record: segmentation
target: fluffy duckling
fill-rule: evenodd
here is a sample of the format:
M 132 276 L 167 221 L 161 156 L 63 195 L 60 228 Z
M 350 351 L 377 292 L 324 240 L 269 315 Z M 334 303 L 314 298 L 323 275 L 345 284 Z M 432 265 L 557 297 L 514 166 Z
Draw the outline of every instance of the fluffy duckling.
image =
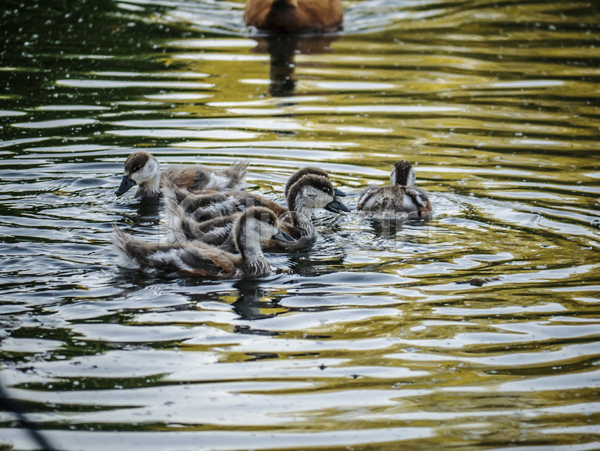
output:
M 303 177 L 290 187 L 287 200 L 289 210 L 284 212 L 279 223 L 281 228 L 296 241 L 280 239 L 262 241 L 263 247 L 273 247 L 277 245 L 289 249 L 296 249 L 313 242 L 317 236 L 317 232 L 311 220 L 313 209 L 322 208 L 336 213 L 350 211 L 335 195 L 334 188 L 329 178 L 311 174 Z M 184 208 L 180 205 L 169 204 L 168 209 L 168 218 L 169 236 L 176 240 L 197 240 L 217 245 L 230 252 L 235 252 L 235 242 L 230 234 L 228 223 L 234 221 L 235 215 L 227 216 L 200 223 L 186 215 Z
M 171 183 L 166 183 L 162 190 L 168 209 L 172 213 L 176 211 L 172 206 L 179 205 L 183 211 L 197 222 L 201 222 L 208 221 L 236 213 L 242 212 L 251 207 L 263 207 L 268 208 L 275 212 L 278 216 L 287 211 L 287 209 L 261 196 L 243 191 L 233 191 L 226 193 L 221 193 L 211 190 L 204 190 L 197 194 L 188 191 L 180 188 Z
M 336 196 L 334 187 L 329 178 L 314 174 L 309 174 L 303 176 L 290 187 L 287 193 L 288 212 L 280 218 L 282 229 L 296 240 L 305 239 L 312 241 L 317 238 L 317 233 L 311 219 L 313 210 L 318 208 L 322 208 L 335 213 L 346 212 L 350 211 Z
M 165 181 L 162 191 L 167 202 L 178 204 L 198 222 L 202 222 L 243 211 L 248 208 L 262 206 L 270 209 L 276 213 L 278 217 L 287 212 L 288 209 L 262 196 L 242 191 L 232 191 L 225 194 L 212 191 L 205 190 L 197 194 L 191 194 L 187 190 L 179 188 L 172 183 Z M 287 200 L 290 188 L 301 178 L 306 175 L 313 174 L 324 177 L 329 180 L 329 176 L 325 170 L 315 167 L 306 167 L 297 171 L 289 178 L 283 191 Z M 334 187 L 334 192 L 337 197 L 346 197 L 345 193 Z
M 261 30 L 284 33 L 297 33 L 307 31 L 331 31 L 340 28 L 343 22 L 344 10 L 340 0 L 247 0 L 244 16 L 245 26 L 253 26 Z
M 214 246 L 222 246 L 229 238 L 231 245 L 223 248 L 223 249 L 236 253 L 235 242 L 231 236 L 235 222 L 242 213 L 237 213 L 214 218 L 207 221 L 199 222 L 187 215 L 180 205 L 170 204 L 167 207 L 167 242 L 193 242 L 197 241 Z
M 298 170 L 289 178 L 285 186 L 284 190 L 284 194 L 287 200 L 288 196 L 288 193 L 292 185 L 305 175 L 311 174 L 318 175 L 322 176 L 328 179 L 330 179 L 329 175 L 324 169 L 316 167 L 308 166 L 310 167 L 305 167 Z M 334 192 L 337 197 L 346 197 L 345 193 L 337 188 L 334 187 Z
M 357 208 L 358 211 L 369 212 L 378 215 L 390 215 L 406 213 L 410 216 L 416 216 L 420 217 L 427 216 L 431 213 L 432 207 L 426 192 L 423 190 L 414 186 L 416 178 L 415 172 L 411 164 L 407 160 L 403 159 L 396 162 L 393 167 L 391 174 L 391 184 L 381 187 L 373 185 L 368 187 L 363 190 L 359 197 Z
M 115 226 L 114 234 L 112 240 L 123 266 L 145 270 L 153 270 L 161 273 L 222 278 L 259 277 L 271 273 L 269 264 L 261 250 L 260 241 L 273 237 L 284 240 L 293 239 L 280 230 L 278 220 L 273 212 L 265 208 L 250 208 L 238 217 L 233 227 L 232 235 L 239 255 L 235 255 L 212 246 L 200 243 L 179 243 L 163 244 L 149 243 L 132 237 Z
M 170 180 L 174 185 L 192 190 L 206 189 L 223 190 L 235 190 L 244 188 L 249 162 L 234 162 L 228 169 L 216 171 L 201 165 L 182 165 L 171 167 L 162 172 L 156 158 L 146 151 L 139 151 L 130 155 L 125 162 L 123 179 L 120 186 L 115 192 L 115 196 L 121 196 L 136 184 L 138 188 L 135 197 L 144 200 L 160 198 L 160 187 L 166 180 Z
M 294 239 L 294 241 L 285 241 L 277 237 L 262 242 L 263 247 L 269 248 L 279 246 L 289 250 L 301 248 L 314 242 L 317 238 L 318 234 L 311 218 L 314 209 L 322 208 L 335 213 L 346 212 L 350 211 L 336 196 L 334 187 L 329 178 L 313 174 L 307 174 L 295 182 L 288 190 L 286 199 L 289 210 L 279 217 L 281 229 Z M 232 246 L 229 238 L 224 244 L 225 248 Z

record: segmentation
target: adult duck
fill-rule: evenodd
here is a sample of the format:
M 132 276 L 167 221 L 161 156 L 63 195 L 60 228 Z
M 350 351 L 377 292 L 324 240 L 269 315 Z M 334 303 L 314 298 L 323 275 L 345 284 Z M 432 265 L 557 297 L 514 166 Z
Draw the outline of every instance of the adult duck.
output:
M 337 30 L 341 27 L 344 15 L 344 10 L 340 0 L 247 0 L 244 15 L 245 26 L 253 26 L 260 30 L 282 33 L 295 33 L 315 31 L 320 32 Z

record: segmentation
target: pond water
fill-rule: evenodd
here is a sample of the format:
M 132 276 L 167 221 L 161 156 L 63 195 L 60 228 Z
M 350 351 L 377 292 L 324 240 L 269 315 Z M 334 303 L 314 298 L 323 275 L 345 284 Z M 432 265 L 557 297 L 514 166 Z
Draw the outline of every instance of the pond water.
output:
M 600 445 L 600 5 L 590 1 L 388 0 L 347 1 L 345 30 L 335 35 L 273 41 L 244 29 L 242 1 L 135 1 L 25 2 L 9 0 L 0 7 L 0 325 L 0 380 L 57 450 L 191 450 L 294 449 L 411 450 L 456 449 L 592 450 Z M 352 213 L 341 217 L 320 211 L 314 218 L 321 237 L 309 251 L 267 253 L 274 275 L 249 282 L 158 277 L 118 267 L 109 242 L 113 223 L 148 241 L 165 239 L 164 208 L 140 205 L 131 192 L 115 200 L 126 156 L 138 148 L 151 151 L 163 165 L 194 162 L 221 168 L 240 158 L 251 158 L 247 188 L 282 203 L 285 180 L 298 168 L 314 164 L 327 170 L 353 209 L 360 190 L 371 183 L 386 184 L 393 162 L 404 157 L 415 164 L 418 185 L 429 192 L 435 212 L 430 221 L 376 222 Z M 0 412 L 0 449 L 31 450 L 39 447 L 11 412 Z

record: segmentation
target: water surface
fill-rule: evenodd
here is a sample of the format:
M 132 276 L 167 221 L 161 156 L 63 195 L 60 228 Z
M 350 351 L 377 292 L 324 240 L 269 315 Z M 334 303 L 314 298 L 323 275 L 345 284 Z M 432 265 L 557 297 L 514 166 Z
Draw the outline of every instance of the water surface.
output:
M 70 3 L 10 1 L 0 8 L 0 265 L 1 381 L 60 450 L 337 449 L 591 450 L 600 448 L 600 157 L 600 11 L 595 2 L 461 1 L 346 1 L 346 27 L 339 34 L 277 41 L 244 29 L 242 1 L 90 1 Z M 131 194 L 114 199 L 126 155 L 140 149 L 151 151 L 163 164 L 198 163 L 221 168 L 240 158 L 251 158 L 249 189 L 282 203 L 285 180 L 298 168 L 314 164 L 328 170 L 335 184 L 349 194 L 347 205 L 356 207 L 356 195 L 369 183 L 386 184 L 393 161 L 405 157 L 416 165 L 418 185 L 429 192 L 435 212 L 431 221 L 373 221 L 353 213 L 342 217 L 319 211 L 314 220 L 321 236 L 312 250 L 267 254 L 275 273 L 257 281 L 223 281 L 159 277 L 119 268 L 109 242 L 113 223 L 148 241 L 165 239 L 164 208 L 141 205 Z M 0 412 L 0 448 L 32 451 L 37 445 L 9 412 Z

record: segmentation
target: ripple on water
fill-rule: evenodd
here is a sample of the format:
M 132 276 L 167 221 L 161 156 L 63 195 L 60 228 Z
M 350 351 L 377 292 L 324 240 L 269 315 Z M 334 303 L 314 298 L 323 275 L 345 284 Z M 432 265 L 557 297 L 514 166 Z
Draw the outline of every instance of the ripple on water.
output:
M 551 2 L 469 3 L 373 0 L 345 2 L 346 24 L 341 33 L 275 40 L 243 28 L 243 2 L 135 0 L 116 3 L 89 0 L 62 12 L 49 2 L 10 6 L 4 17 L 0 156 L 0 352 L 3 382 L 57 449 L 231 449 L 416 449 L 594 449 L 598 448 L 599 271 L 598 56 L 597 7 L 593 4 L 556 4 Z M 217 168 L 249 157 L 248 190 L 282 203 L 284 183 L 298 168 L 315 164 L 326 169 L 352 210 L 363 187 L 388 184 L 393 163 L 403 157 L 414 163 L 418 185 L 429 192 L 435 214 L 428 220 L 373 219 L 353 212 L 345 217 L 317 211 L 313 220 L 321 236 L 311 250 L 267 253 L 275 274 L 258 280 L 207 280 L 161 277 L 119 268 L 109 242 L 113 223 L 147 241 L 161 242 L 166 235 L 164 207 L 142 205 L 129 193 L 115 199 L 126 156 L 137 149 L 151 151 L 163 166 L 198 163 Z M 0 415 L 0 448 L 37 449 L 29 437 L 6 411 Z

